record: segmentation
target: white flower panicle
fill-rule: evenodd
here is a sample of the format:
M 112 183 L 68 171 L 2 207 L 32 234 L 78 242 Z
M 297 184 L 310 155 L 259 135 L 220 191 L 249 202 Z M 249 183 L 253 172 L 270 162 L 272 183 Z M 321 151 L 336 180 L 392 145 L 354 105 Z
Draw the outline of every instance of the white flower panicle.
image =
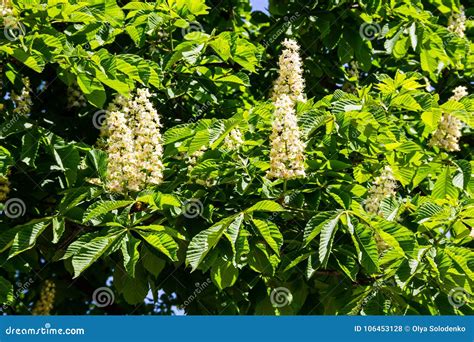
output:
M 193 169 L 196 165 L 199 158 L 202 157 L 207 149 L 207 147 L 206 146 L 202 146 L 200 149 L 190 154 L 186 153 L 185 153 L 184 157 L 185 161 L 188 166 L 187 167 L 189 173 L 192 172 Z
M 470 236 L 473 240 L 474 238 L 474 227 L 471 228 Z
M 224 147 L 229 150 L 237 150 L 243 143 L 242 133 L 239 128 L 233 128 L 225 138 L 224 141 Z
M 7 198 L 10 191 L 10 183 L 7 176 L 1 175 L 0 176 L 0 202 L 4 202 Z
M 365 208 L 368 213 L 375 214 L 379 214 L 380 210 L 380 205 L 383 200 L 390 197 L 394 196 L 396 193 L 397 184 L 392 171 L 389 166 L 385 166 L 380 175 L 374 179 L 372 187 L 370 188 L 368 197 L 365 202 Z
M 5 20 L 10 17 L 13 16 L 13 9 L 11 6 L 10 2 L 7 0 L 2 0 L 0 4 L 0 11 L 2 19 Z
M 20 94 L 16 94 L 15 92 L 12 92 L 11 98 L 15 105 L 13 112 L 17 114 L 25 116 L 30 114 L 33 103 L 31 97 L 31 90 L 30 81 L 28 77 L 23 77 L 23 85 L 24 85 Z
M 110 105 L 107 111 L 105 126 L 101 133 L 107 137 L 106 147 L 109 159 L 107 170 L 107 186 L 110 191 L 121 193 L 129 191 L 139 191 L 150 184 L 157 185 L 162 182 L 164 167 L 162 161 L 163 150 L 160 129 L 161 125 L 159 116 L 149 99 L 151 95 L 147 89 L 138 89 L 135 98 L 126 98 L 120 95 Z
M 294 107 L 294 103 L 289 95 L 283 94 L 275 101 L 275 109 L 272 127 L 272 132 L 270 138 L 271 149 L 270 154 L 270 169 L 267 175 L 272 178 L 290 179 L 302 177 L 305 177 L 304 160 L 304 152 L 305 146 L 300 137 L 300 132 L 298 128 L 297 119 Z
M 440 148 L 450 152 L 459 150 L 459 140 L 462 135 L 461 130 L 463 125 L 461 121 L 453 116 L 447 114 L 443 114 L 440 122 L 437 129 L 433 134 L 429 144 L 432 146 L 436 146 Z M 449 99 L 457 101 L 468 95 L 467 88 L 463 86 L 459 86 L 453 90 L 453 96 Z
M 448 20 L 448 30 L 454 33 L 460 37 L 465 37 L 466 23 L 466 15 L 465 17 L 464 7 L 460 6 L 460 12 L 458 13 L 452 13 Z
M 284 48 L 279 58 L 279 75 L 274 84 L 272 96 L 273 103 L 283 94 L 289 95 L 293 102 L 294 101 L 306 101 L 304 92 L 305 84 L 303 77 L 303 65 L 299 53 L 300 48 L 297 42 L 291 39 L 285 39 L 282 44 Z
M 2 0 L 0 3 L 0 8 L 1 18 L 0 23 L 3 23 L 0 25 L 6 28 L 18 28 L 18 20 L 15 16 L 13 8 L 11 2 L 8 0 Z
M 83 108 L 87 106 L 87 101 L 84 95 L 77 85 L 74 85 L 67 88 L 67 107 L 68 109 L 77 108 Z
M 50 280 L 46 280 L 41 290 L 40 297 L 38 301 L 36 302 L 32 312 L 33 315 L 50 315 L 50 314 L 54 307 L 54 303 L 56 292 L 56 287 L 54 282 Z

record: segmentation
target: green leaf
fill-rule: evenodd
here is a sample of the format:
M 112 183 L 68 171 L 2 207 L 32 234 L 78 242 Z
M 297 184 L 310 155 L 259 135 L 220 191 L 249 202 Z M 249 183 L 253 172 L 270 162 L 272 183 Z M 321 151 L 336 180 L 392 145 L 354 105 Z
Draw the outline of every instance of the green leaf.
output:
M 195 236 L 194 236 L 189 245 L 186 256 L 186 264 L 191 266 L 193 272 L 196 269 L 210 250 L 217 244 L 221 237 L 224 232 L 227 228 L 234 220 L 236 216 L 231 216 L 220 221 L 209 228 L 200 232 Z
M 18 228 L 19 230 L 15 236 L 9 255 L 9 259 L 21 253 L 34 247 L 38 238 L 51 222 L 51 218 L 43 218 L 41 219 L 34 219 L 23 225 Z
M 84 94 L 86 98 L 90 103 L 98 108 L 102 108 L 106 100 L 106 95 L 105 90 L 101 82 L 98 81 L 93 75 L 89 75 L 82 71 L 76 71 L 77 79 L 77 83 Z
M 55 217 L 52 219 L 53 235 L 53 241 L 51 241 L 55 244 L 57 243 L 63 234 L 65 229 L 65 222 L 64 218 Z
M 134 201 L 126 200 L 115 201 L 105 201 L 97 202 L 88 207 L 84 214 L 83 222 L 86 222 L 103 214 L 105 214 L 113 210 L 121 208 L 134 203 Z
M 359 242 L 360 249 L 361 255 L 359 256 L 359 260 L 361 264 L 369 274 L 380 272 L 379 267 L 377 246 L 371 230 L 371 229 L 365 226 L 361 225 L 357 225 L 355 228 L 357 237 Z
M 113 276 L 113 282 L 114 286 L 123 297 L 128 304 L 133 305 L 139 305 L 144 303 L 144 299 L 149 291 L 149 285 L 147 279 L 145 270 L 141 267 L 137 267 L 136 272 L 136 276 L 133 278 L 128 275 L 121 267 L 116 267 Z
M 14 298 L 13 287 L 11 283 L 7 280 L 4 277 L 0 276 L 0 303 L 1 303 L 9 305 L 13 304 Z
M 319 258 L 323 267 L 326 267 L 331 252 L 334 239 L 340 217 L 343 212 L 339 212 L 330 219 L 326 221 L 322 224 L 320 236 L 319 254 Z
M 166 266 L 166 261 L 160 258 L 147 248 L 145 247 L 142 251 L 142 262 L 145 269 L 147 270 L 156 278 Z
M 416 219 L 418 224 L 421 224 L 429 220 L 434 216 L 439 213 L 444 209 L 440 206 L 434 203 L 428 202 L 424 202 L 426 203 L 422 203 L 415 213 L 416 215 Z
M 211 270 L 211 278 L 215 285 L 221 290 L 228 287 L 232 286 L 236 281 L 238 277 L 239 272 L 237 268 L 229 261 L 221 260 L 214 264 Z
M 132 235 L 128 234 L 122 240 L 121 249 L 123 257 L 124 267 L 128 274 L 133 278 L 135 277 L 135 268 L 140 256 L 139 253 L 138 248 L 141 241 L 135 238 Z
M 38 153 L 40 142 L 40 137 L 38 132 L 27 132 L 22 138 L 21 161 L 27 165 L 31 167 L 36 167 L 35 162 Z
M 264 200 L 262 201 L 256 203 L 256 204 L 249 208 L 244 211 L 247 213 L 251 213 L 255 211 L 270 212 L 281 212 L 286 210 L 279 204 L 273 201 L 268 200 Z
M 178 245 L 173 238 L 169 235 L 165 233 L 159 232 L 155 232 L 139 231 L 140 236 L 148 243 L 153 247 L 159 251 L 164 254 L 173 261 L 177 261 L 177 255 Z
M 457 191 L 455 186 L 453 185 L 451 177 L 450 167 L 446 166 L 440 175 L 439 175 L 432 192 L 432 197 L 435 199 L 445 199 L 446 197 L 457 198 Z
M 96 261 L 104 254 L 106 254 L 112 250 L 119 246 L 122 240 L 125 235 L 126 230 L 124 230 L 117 233 L 110 235 L 96 237 L 82 245 L 72 257 L 72 264 L 74 271 L 74 278 L 76 278 Z
M 327 212 L 319 212 L 309 220 L 305 227 L 304 234 L 305 247 L 310 242 L 318 235 L 319 235 L 324 225 L 329 221 L 335 218 L 339 214 L 335 211 L 331 211 Z
M 257 219 L 252 219 L 253 222 L 262 236 L 269 245 L 275 252 L 278 256 L 280 253 L 280 249 L 283 243 L 283 237 L 277 225 L 270 221 L 266 221 Z

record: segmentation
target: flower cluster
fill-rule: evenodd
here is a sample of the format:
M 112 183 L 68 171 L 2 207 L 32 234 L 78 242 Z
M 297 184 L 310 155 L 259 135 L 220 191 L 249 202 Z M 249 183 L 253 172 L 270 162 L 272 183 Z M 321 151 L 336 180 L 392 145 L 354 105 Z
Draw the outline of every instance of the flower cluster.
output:
M 31 91 L 30 80 L 26 76 L 23 80 L 23 85 L 24 85 L 22 89 L 21 94 L 17 94 L 13 91 L 11 98 L 15 105 L 13 112 L 20 115 L 26 116 L 31 112 L 31 108 L 33 104 L 31 97 Z
M 79 86 L 76 85 L 68 87 L 67 92 L 67 107 L 68 109 L 77 108 L 82 108 L 87 106 L 87 102 L 82 92 L 78 87 Z
M 465 14 L 464 9 L 462 6 L 459 13 L 452 13 L 448 20 L 448 30 L 454 33 L 460 37 L 465 37 L 466 23 L 466 18 Z
M 467 93 L 467 88 L 464 86 L 458 86 L 453 90 L 453 94 L 450 98 L 450 100 L 459 101 L 464 97 L 469 95 L 468 91 Z
M 243 144 L 242 133 L 239 128 L 233 128 L 225 138 L 224 143 L 224 147 L 228 150 L 236 150 Z
M 304 152 L 305 146 L 300 137 L 300 132 L 298 128 L 297 119 L 294 107 L 294 103 L 288 95 L 282 95 L 275 101 L 275 110 L 272 125 L 272 132 L 270 138 L 271 143 L 270 160 L 270 169 L 268 173 L 269 177 L 285 179 L 291 179 L 305 176 L 304 161 Z
M 36 302 L 32 312 L 33 315 L 49 315 L 52 310 L 54 306 L 55 295 L 56 293 L 56 288 L 54 282 L 50 280 L 46 280 L 41 290 L 40 297 L 38 301 Z
M 163 150 L 160 129 L 161 125 L 159 116 L 149 99 L 151 95 L 147 89 L 138 89 L 135 97 L 128 98 L 118 95 L 108 108 L 105 125 L 101 133 L 107 137 L 106 149 L 108 154 L 107 181 L 107 186 L 110 191 L 121 193 L 129 191 L 139 191 L 149 184 L 157 185 L 162 182 L 164 167 L 162 161 Z
M 0 202 L 4 202 L 6 200 L 8 195 L 10 191 L 10 183 L 7 177 L 2 175 L 0 175 Z
M 305 84 L 302 74 L 303 74 L 303 70 L 302 61 L 299 54 L 300 47 L 297 42 L 291 39 L 285 39 L 282 44 L 285 48 L 279 58 L 279 75 L 274 84 L 272 96 L 273 103 L 281 96 L 285 94 L 290 96 L 292 101 L 299 101 L 303 102 L 306 100 L 304 92 Z
M 274 86 L 272 98 L 275 108 L 272 125 L 272 132 L 270 136 L 270 143 L 271 147 L 270 156 L 270 169 L 267 175 L 271 178 L 289 179 L 305 177 L 304 158 L 304 153 L 305 145 L 301 139 L 301 135 L 298 126 L 296 113 L 295 109 L 296 101 L 305 101 L 304 88 L 304 80 L 302 76 L 302 63 L 299 54 L 299 45 L 293 40 L 286 39 L 283 43 L 284 49 L 280 57 L 279 62 L 280 71 L 279 76 Z
M 11 29 L 18 28 L 18 20 L 15 16 L 13 8 L 11 3 L 10 0 L 1 0 L 0 3 L 0 15 L 1 13 L 0 19 L 1 17 L 0 22 L 3 22 L 1 26 L 4 26 L 6 30 Z
M 382 171 L 380 175 L 374 179 L 373 185 L 369 191 L 368 197 L 365 202 L 365 208 L 368 213 L 375 214 L 379 214 L 380 210 L 380 205 L 383 200 L 390 197 L 394 196 L 396 193 L 397 184 L 392 171 L 390 167 L 386 166 Z
M 2 1 L 0 4 L 0 11 L 1 17 L 4 19 L 13 16 L 13 10 L 9 2 L 9 0 L 2 0 Z
M 185 161 L 188 166 L 188 172 L 191 172 L 194 167 L 197 163 L 198 159 L 203 156 L 203 155 L 207 149 L 207 148 L 205 145 L 198 150 L 190 154 L 187 153 L 184 155 Z
M 450 152 L 459 150 L 459 140 L 461 136 L 462 122 L 458 119 L 448 114 L 443 114 L 440 122 L 437 129 L 430 140 L 430 146 L 436 146 Z M 451 96 L 450 100 L 458 101 L 463 97 L 468 95 L 466 87 L 460 86 L 453 90 L 453 96 Z

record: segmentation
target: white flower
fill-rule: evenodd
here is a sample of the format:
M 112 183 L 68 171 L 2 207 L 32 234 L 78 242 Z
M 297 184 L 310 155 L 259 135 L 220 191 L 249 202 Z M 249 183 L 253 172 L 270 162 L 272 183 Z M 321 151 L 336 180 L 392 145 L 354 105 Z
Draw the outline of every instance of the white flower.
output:
M 448 20 L 448 30 L 454 33 L 460 37 L 465 37 L 466 23 L 466 15 L 465 17 L 464 7 L 460 6 L 460 12 L 458 13 L 452 13 Z
M 164 167 L 162 161 L 163 150 L 160 129 L 161 125 L 159 116 L 149 99 L 151 95 L 147 89 L 137 89 L 136 96 L 132 98 L 126 98 L 120 95 L 109 106 L 106 116 L 106 124 L 101 133 L 107 137 L 107 151 L 109 160 L 107 170 L 107 185 L 110 191 L 122 193 L 129 191 L 140 191 L 149 184 L 157 185 L 162 182 Z
M 464 86 L 458 86 L 453 90 L 453 94 L 450 98 L 450 100 L 460 101 L 463 97 L 467 96 L 470 94 L 467 92 L 467 88 Z
M 365 202 L 365 208 L 367 212 L 374 214 L 379 214 L 380 210 L 380 205 L 383 199 L 394 196 L 396 193 L 397 184 L 392 171 L 389 166 L 385 166 L 380 175 L 374 179 L 373 184 L 368 193 L 368 196 Z
M 4 21 L 13 16 L 13 9 L 11 6 L 10 2 L 7 0 L 2 0 L 2 2 L 0 4 L 0 12 L 1 16 Z
M 202 146 L 200 149 L 190 154 L 186 153 L 185 154 L 184 156 L 186 164 L 188 165 L 188 172 L 191 172 L 197 163 L 198 159 L 203 156 L 203 155 L 207 149 L 207 147 L 206 146 Z
M 33 103 L 31 97 L 31 92 L 30 81 L 28 77 L 24 77 L 23 82 L 24 86 L 20 94 L 16 94 L 13 90 L 11 98 L 15 105 L 13 112 L 25 116 L 30 114 Z
M 75 107 L 77 108 L 86 107 L 87 105 L 87 100 L 86 100 L 84 95 L 77 85 L 76 86 L 75 84 L 67 88 L 67 108 L 70 109 Z
M 236 150 L 243 144 L 242 133 L 239 128 L 233 128 L 225 138 L 224 143 L 224 147 L 228 150 Z
M 473 240 L 474 238 L 474 227 L 471 228 L 470 236 Z
M 10 183 L 7 176 L 0 175 L 0 202 L 2 202 L 6 200 L 10 191 Z
M 440 148 L 450 152 L 459 150 L 459 140 L 462 135 L 461 130 L 463 125 L 461 121 L 453 116 L 447 114 L 443 114 L 440 122 L 437 129 L 433 134 L 430 140 L 429 144 L 432 146 L 436 146 Z M 466 87 L 460 86 L 453 90 L 453 96 L 451 96 L 450 100 L 458 101 L 463 97 L 468 95 Z
M 56 287 L 54 282 L 50 280 L 46 280 L 41 290 L 39 300 L 35 304 L 34 308 L 32 310 L 32 315 L 50 315 L 50 312 L 53 310 L 56 293 Z
M 271 149 L 270 154 L 270 169 L 268 172 L 268 177 L 273 178 L 289 179 L 305 177 L 304 160 L 304 152 L 305 146 L 300 137 L 300 132 L 297 123 L 297 119 L 294 107 L 294 103 L 290 96 L 283 94 L 275 101 L 275 109 L 272 127 L 272 132 L 270 138 Z
M 285 48 L 282 52 L 279 58 L 279 75 L 276 81 L 275 80 L 272 97 L 274 103 L 280 96 L 284 94 L 288 95 L 294 101 L 300 101 L 304 102 L 306 100 L 304 92 L 305 84 L 302 74 L 303 74 L 303 67 L 299 52 L 300 48 L 296 41 L 289 39 L 285 39 L 282 44 Z

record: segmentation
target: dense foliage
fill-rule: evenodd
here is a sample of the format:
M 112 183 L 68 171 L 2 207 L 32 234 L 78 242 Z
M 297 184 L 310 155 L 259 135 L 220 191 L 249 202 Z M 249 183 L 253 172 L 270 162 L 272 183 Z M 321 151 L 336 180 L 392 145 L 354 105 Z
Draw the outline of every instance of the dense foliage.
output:
M 0 43 L 1 88 L 0 157 L 0 198 L 3 209 L 0 221 L 0 299 L 7 314 L 170 314 L 179 310 L 192 314 L 472 314 L 474 290 L 473 228 L 474 224 L 474 186 L 472 153 L 474 96 L 452 96 L 459 85 L 471 92 L 474 21 L 467 1 L 451 0 L 403 1 L 361 0 L 297 1 L 270 0 L 269 13 L 253 12 L 247 0 L 160 0 L 154 1 L 96 0 L 3 0 Z M 299 130 L 297 138 L 304 142 L 304 177 L 269 177 L 272 140 L 276 138 L 274 119 L 279 105 L 271 96 L 272 83 L 279 77 L 278 60 L 285 37 L 299 43 L 306 96 L 294 100 Z M 105 125 L 119 118 L 113 114 L 139 94 L 145 99 L 122 120 L 137 120 L 146 108 L 148 122 L 157 122 L 153 109 L 159 114 L 160 131 L 147 132 L 154 124 L 130 130 L 132 152 L 122 161 L 113 160 Z M 154 153 L 163 157 L 161 161 L 141 154 L 135 184 L 120 183 L 120 177 L 133 177 L 115 172 L 116 186 L 110 186 L 111 165 L 127 164 L 135 149 L 145 146 L 138 138 L 156 142 Z M 450 148 L 433 138 L 445 126 L 456 131 Z M 102 305 L 97 289 L 113 299 Z M 142 170 L 152 165 L 154 179 Z

